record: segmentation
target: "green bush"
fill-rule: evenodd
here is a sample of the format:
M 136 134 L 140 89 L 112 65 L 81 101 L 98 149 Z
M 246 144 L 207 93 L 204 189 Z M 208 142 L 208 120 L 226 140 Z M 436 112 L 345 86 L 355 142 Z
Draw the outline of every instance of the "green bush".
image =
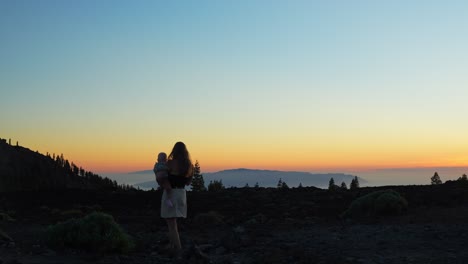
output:
M 399 193 L 393 190 L 382 190 L 373 192 L 358 198 L 352 202 L 348 209 L 342 214 L 342 217 L 349 217 L 354 218 L 374 216 L 397 215 L 401 214 L 405 209 L 406 211 L 408 205 L 406 199 L 402 197 Z
M 403 211 L 407 209 L 408 204 L 406 200 L 402 197 L 401 197 L 399 193 L 398 193 L 394 191 L 390 192 L 386 192 L 377 197 L 374 204 L 374 210 L 375 214 L 380 215 L 398 215 L 402 213 Z
M 71 219 L 61 223 L 48 227 L 46 234 L 47 234 L 47 241 L 50 246 L 56 248 L 70 247 L 75 248 L 102 253 L 114 252 L 123 253 L 127 253 L 135 246 L 131 239 L 114 220 L 112 216 L 104 213 L 95 212 L 79 219 Z

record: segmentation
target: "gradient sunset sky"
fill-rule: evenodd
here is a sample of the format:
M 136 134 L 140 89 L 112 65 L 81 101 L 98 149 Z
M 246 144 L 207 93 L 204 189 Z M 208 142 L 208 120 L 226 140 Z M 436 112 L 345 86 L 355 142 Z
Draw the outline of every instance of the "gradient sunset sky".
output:
M 242 167 L 264 169 L 312 171 L 337 171 L 400 167 L 468 166 L 468 1 L 252 1 L 45 1 L 0 0 L 0 136 L 42 153 L 63 153 L 66 158 L 96 173 L 144 170 L 152 168 L 158 152 L 170 150 L 176 141 L 185 141 L 194 161 L 199 160 L 203 172 Z

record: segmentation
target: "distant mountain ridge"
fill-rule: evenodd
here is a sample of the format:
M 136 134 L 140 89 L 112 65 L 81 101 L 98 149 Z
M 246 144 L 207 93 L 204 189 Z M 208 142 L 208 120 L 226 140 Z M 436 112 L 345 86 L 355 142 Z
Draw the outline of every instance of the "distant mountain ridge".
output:
M 219 180 L 227 187 L 243 187 L 248 184 L 252 188 L 257 182 L 260 187 L 276 187 L 278 182 L 280 179 L 290 187 L 296 187 L 300 184 L 305 187 L 308 186 L 314 186 L 320 188 L 328 188 L 330 179 L 334 178 L 335 184 L 339 185 L 344 181 L 348 187 L 355 175 L 340 173 L 315 173 L 295 171 L 264 170 L 243 168 L 239 168 L 207 173 L 202 173 L 206 185 L 208 185 L 210 181 Z M 158 187 L 155 181 L 147 181 L 135 185 L 147 189 Z M 358 177 L 359 182 L 362 184 L 368 183 L 365 179 Z M 153 171 L 146 171 L 149 173 Z
M 229 186 L 235 186 L 240 184 L 236 182 L 245 182 L 240 186 L 246 186 L 244 185 L 254 186 L 257 182 L 259 186 L 268 187 L 276 187 L 278 182 L 280 179 L 290 187 L 297 187 L 300 183 L 303 186 L 313 186 L 321 188 L 327 188 L 329 184 L 330 179 L 334 178 L 335 184 L 339 185 L 344 181 L 348 186 L 355 175 L 340 173 L 315 173 L 296 171 L 261 170 L 255 169 L 240 168 L 238 169 L 233 169 L 225 170 L 213 173 L 204 173 L 205 184 L 212 180 L 222 180 L 224 185 Z M 366 183 L 366 180 L 358 177 L 360 183 Z

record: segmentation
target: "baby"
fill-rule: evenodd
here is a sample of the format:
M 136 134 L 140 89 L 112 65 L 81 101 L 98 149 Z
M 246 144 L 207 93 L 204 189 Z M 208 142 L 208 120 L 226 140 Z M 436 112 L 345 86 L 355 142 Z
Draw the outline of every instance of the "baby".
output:
M 171 192 L 172 188 L 170 183 L 168 179 L 168 168 L 166 163 L 167 161 L 167 157 L 166 153 L 162 152 L 161 151 L 158 155 L 157 161 L 154 166 L 153 170 L 156 176 L 156 180 L 161 187 L 166 191 L 167 198 L 165 202 L 168 207 L 173 207 L 173 204 L 171 200 Z

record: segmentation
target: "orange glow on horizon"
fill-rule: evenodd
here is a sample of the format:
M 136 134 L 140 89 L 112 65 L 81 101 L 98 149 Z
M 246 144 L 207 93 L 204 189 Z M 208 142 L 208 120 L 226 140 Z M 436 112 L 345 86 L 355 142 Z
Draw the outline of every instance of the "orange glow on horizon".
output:
M 468 158 L 464 152 L 467 146 L 459 144 L 451 149 L 443 151 L 443 145 L 438 145 L 431 148 L 417 145 L 403 148 L 401 146 L 344 144 L 343 142 L 327 145 L 323 143 L 317 144 L 302 145 L 298 143 L 292 144 L 269 144 L 257 141 L 251 144 L 230 143 L 226 146 L 218 144 L 204 145 L 197 142 L 187 144 L 193 162 L 199 161 L 202 172 L 214 172 L 229 169 L 246 168 L 250 169 L 319 172 L 364 171 L 391 168 L 463 167 L 468 167 Z M 118 141 L 100 143 L 96 141 L 83 144 L 68 139 L 60 142 L 52 141 L 56 145 L 24 142 L 20 141 L 21 145 L 44 154 L 48 153 L 63 154 L 65 158 L 88 171 L 96 173 L 125 173 L 152 169 L 159 149 L 169 153 L 175 140 L 164 140 L 164 145 L 145 141 L 114 143 Z
M 327 164 L 312 166 L 307 166 L 303 164 L 283 164 L 249 163 L 236 163 L 214 164 L 206 164 L 199 160 L 200 167 L 202 172 L 215 172 L 225 170 L 243 168 L 249 169 L 268 170 L 291 171 L 320 172 L 360 172 L 376 170 L 397 168 L 401 169 L 408 168 L 430 168 L 461 167 L 468 167 L 468 164 L 456 163 L 449 164 L 433 163 L 421 163 L 413 165 L 402 163 L 395 163 L 377 164 L 373 165 L 369 164 L 353 164 L 349 163 L 345 164 Z M 116 165 L 110 162 L 104 164 L 102 163 L 89 164 L 89 166 L 82 166 L 86 169 L 94 172 L 107 173 L 124 173 L 147 170 L 151 170 L 154 163 L 154 160 L 145 164 L 122 164 Z

